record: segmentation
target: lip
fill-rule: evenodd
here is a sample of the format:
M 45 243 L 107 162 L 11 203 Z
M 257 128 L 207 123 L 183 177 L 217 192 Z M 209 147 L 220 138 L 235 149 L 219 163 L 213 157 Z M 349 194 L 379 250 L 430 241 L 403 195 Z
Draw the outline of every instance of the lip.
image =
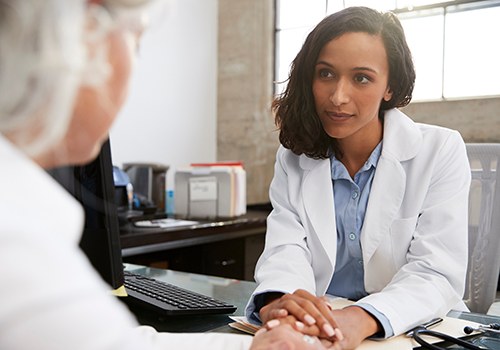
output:
M 326 116 L 333 121 L 342 121 L 350 119 L 353 115 L 348 113 L 340 112 L 329 111 L 325 111 Z

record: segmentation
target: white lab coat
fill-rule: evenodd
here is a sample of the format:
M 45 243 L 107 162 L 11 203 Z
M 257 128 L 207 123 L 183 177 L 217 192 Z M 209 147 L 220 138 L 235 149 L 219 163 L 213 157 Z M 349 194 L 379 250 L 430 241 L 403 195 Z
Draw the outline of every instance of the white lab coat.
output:
M 440 127 L 415 123 L 396 108 L 386 112 L 384 124 L 383 149 L 375 173 L 360 239 L 364 264 L 364 283 L 368 296 L 359 301 L 373 306 L 387 317 L 396 335 L 438 315 L 445 315 L 451 308 L 466 309 L 461 299 L 464 291 L 467 262 L 467 224 L 470 171 L 464 143 L 458 132 Z M 268 291 L 293 292 L 300 288 L 317 295 L 325 295 L 334 271 L 336 258 L 336 228 L 330 160 L 315 160 L 303 155 L 298 156 L 281 146 L 277 153 L 274 178 L 270 188 L 270 198 L 274 209 L 268 217 L 265 249 L 257 264 L 255 276 L 258 286 L 253 296 Z M 247 317 L 253 313 L 254 307 L 252 296 L 247 307 Z
M 182 334 L 158 333 L 150 327 L 139 327 L 134 318 L 125 306 L 109 293 L 109 289 L 94 270 L 78 247 L 83 223 L 83 212 L 79 204 L 40 168 L 22 154 L 0 135 L 0 345 L 0 349 L 92 350 L 114 349 L 118 350 L 177 349 L 198 349 L 202 347 L 213 349 L 247 349 L 251 341 L 249 336 L 233 334 Z

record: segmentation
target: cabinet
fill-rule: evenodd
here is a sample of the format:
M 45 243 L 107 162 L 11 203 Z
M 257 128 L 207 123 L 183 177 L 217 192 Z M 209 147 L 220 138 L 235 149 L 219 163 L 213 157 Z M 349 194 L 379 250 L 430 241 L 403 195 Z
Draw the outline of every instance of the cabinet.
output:
M 266 225 L 265 220 L 267 216 L 267 212 L 251 212 L 243 217 L 232 219 L 217 221 L 212 225 L 203 224 L 196 228 L 187 228 L 171 230 L 149 229 L 129 227 L 123 231 L 121 238 L 123 261 L 129 263 L 216 276 L 252 281 L 256 263 L 264 247 Z

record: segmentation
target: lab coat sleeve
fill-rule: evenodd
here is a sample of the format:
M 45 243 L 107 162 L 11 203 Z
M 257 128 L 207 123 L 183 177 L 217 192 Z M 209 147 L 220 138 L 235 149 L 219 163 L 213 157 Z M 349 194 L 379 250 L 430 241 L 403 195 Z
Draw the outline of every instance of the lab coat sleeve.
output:
M 44 172 L 18 152 L 8 148 L 0 136 L 0 162 L 7 165 L 0 174 L 0 191 L 3 199 L 0 203 L 0 212 L 4 214 L 0 221 L 0 275 L 2 279 L 0 286 L 0 299 L 2 303 L 0 310 L 0 349 L 19 350 L 37 349 L 42 350 L 135 350 L 198 349 L 204 347 L 211 349 L 248 349 L 252 338 L 244 335 L 207 333 L 193 334 L 158 333 L 151 328 L 141 327 L 125 305 L 110 293 L 111 288 L 101 279 L 79 247 L 83 221 L 83 211 L 79 204 Z
M 240 350 L 249 349 L 253 338 L 249 335 L 237 334 L 207 333 L 166 333 L 156 332 L 156 330 L 148 326 L 140 326 L 132 333 L 135 333 L 134 337 L 141 340 L 136 348 L 142 349 L 145 343 L 153 344 L 155 349 L 177 349 L 181 348 L 184 350 L 197 350 L 203 347 L 203 343 L 207 349 L 217 349 Z
M 0 313 L 4 331 L 0 337 L 0 348 L 14 350 L 37 349 L 64 350 L 71 349 L 75 350 L 94 349 L 105 350 L 118 349 L 122 350 L 199 349 L 202 344 L 211 349 L 249 349 L 252 338 L 246 335 L 209 333 L 195 334 L 157 333 L 154 329 L 139 326 L 125 306 L 109 293 L 108 289 L 97 277 L 76 248 L 69 249 L 56 242 L 52 242 L 59 250 L 52 250 L 44 241 L 44 237 L 34 238 L 29 241 L 23 241 L 24 246 L 15 250 L 17 254 L 10 253 L 15 240 L 3 245 L 7 249 L 0 249 L 2 256 L 3 276 L 14 285 L 5 282 L 0 289 L 0 296 L 5 296 L 7 303 Z M 7 256 L 11 262 L 7 265 Z M 50 250 L 51 256 L 45 255 Z
M 371 294 L 358 302 L 370 304 L 390 320 L 395 336 L 438 315 L 444 315 L 456 305 L 460 305 L 464 290 L 468 255 L 467 251 L 468 243 L 467 238 L 468 196 L 470 184 L 470 169 L 463 140 L 457 132 L 451 132 L 446 140 L 434 151 L 438 153 L 437 161 L 427 166 L 433 167 L 429 183 L 420 188 L 416 185 L 414 191 L 426 191 L 422 206 L 412 238 L 406 253 L 406 262 L 396 273 L 391 280 L 380 292 L 366 291 Z M 376 275 L 376 271 L 370 269 L 371 262 L 366 262 L 366 274 Z M 397 228 L 393 225 L 391 235 L 397 234 Z M 407 249 L 402 246 L 393 249 Z
M 311 259 L 311 253 L 307 245 L 307 236 L 294 203 L 302 202 L 291 197 L 299 192 L 295 189 L 301 186 L 296 183 L 291 183 L 287 172 L 292 171 L 297 166 L 298 158 L 281 146 L 277 153 L 275 167 L 275 174 L 270 186 L 270 198 L 273 209 L 267 220 L 267 227 L 265 247 L 263 252 L 257 263 L 255 271 L 255 279 L 258 284 L 246 308 L 246 315 L 249 320 L 255 310 L 254 296 L 271 291 L 277 291 L 285 293 L 291 293 L 300 288 L 315 294 L 315 282 Z

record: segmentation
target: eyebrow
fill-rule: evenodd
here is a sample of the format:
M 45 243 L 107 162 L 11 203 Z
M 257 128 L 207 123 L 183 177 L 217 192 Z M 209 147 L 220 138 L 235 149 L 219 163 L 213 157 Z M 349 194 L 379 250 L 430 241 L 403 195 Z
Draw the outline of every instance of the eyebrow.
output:
M 351 70 L 356 71 L 368 71 L 378 74 L 378 73 L 379 72 L 374 69 L 369 67 L 365 67 L 361 66 L 362 67 L 355 67 Z M 334 66 L 324 61 L 318 61 L 316 64 L 316 66 L 321 65 L 325 65 L 329 67 L 334 68 Z

